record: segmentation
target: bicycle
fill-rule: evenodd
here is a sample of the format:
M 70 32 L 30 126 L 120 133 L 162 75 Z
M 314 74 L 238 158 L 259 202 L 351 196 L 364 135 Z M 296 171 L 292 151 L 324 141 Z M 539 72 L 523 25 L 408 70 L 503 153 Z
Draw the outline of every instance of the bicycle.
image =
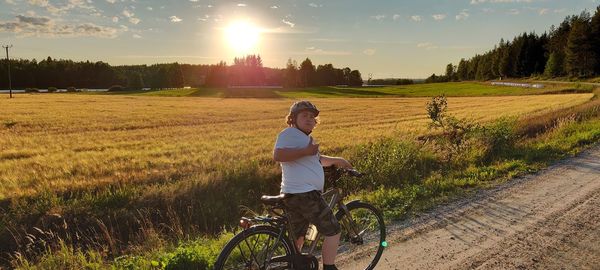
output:
M 245 217 L 240 218 L 240 226 L 244 229 L 235 235 L 223 248 L 215 263 L 214 270 L 239 269 L 252 270 L 256 269 L 267 270 L 293 269 L 298 270 L 319 270 L 319 262 L 315 254 L 321 243 L 321 236 L 312 224 L 305 237 L 305 241 L 310 243 L 306 253 L 297 248 L 293 239 L 297 239 L 290 228 L 285 208 L 283 204 L 286 194 L 281 194 L 277 196 L 262 196 L 261 200 L 267 207 L 267 216 Z M 344 175 L 361 178 L 362 174 L 355 170 L 324 168 L 329 176 L 326 181 L 332 186 L 321 195 L 327 200 L 342 228 L 337 261 L 352 260 L 351 256 L 363 258 L 367 257 L 366 263 L 357 267 L 358 259 L 352 262 L 353 267 L 360 269 L 374 269 L 387 245 L 385 240 L 386 230 L 382 215 L 378 209 L 367 203 L 356 200 L 343 204 L 345 195 L 337 185 L 339 180 Z

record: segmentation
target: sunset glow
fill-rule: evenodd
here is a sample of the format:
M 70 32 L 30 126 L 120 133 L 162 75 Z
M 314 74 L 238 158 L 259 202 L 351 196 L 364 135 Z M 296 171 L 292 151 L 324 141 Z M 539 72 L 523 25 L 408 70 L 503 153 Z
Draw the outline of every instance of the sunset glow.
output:
M 225 29 L 225 35 L 228 45 L 237 53 L 249 53 L 253 52 L 256 48 L 258 44 L 260 37 L 260 29 L 253 24 L 247 21 L 236 21 L 231 24 Z

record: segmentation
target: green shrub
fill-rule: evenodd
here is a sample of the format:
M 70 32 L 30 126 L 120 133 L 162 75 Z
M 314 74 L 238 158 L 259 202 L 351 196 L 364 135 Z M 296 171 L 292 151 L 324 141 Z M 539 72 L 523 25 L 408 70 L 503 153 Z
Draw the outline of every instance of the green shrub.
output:
M 72 87 L 69 87 L 65 90 L 68 92 L 78 92 L 78 88 L 77 90 L 76 88 L 71 86 Z
M 468 149 L 472 143 L 472 138 L 480 128 L 478 124 L 472 121 L 465 119 L 460 119 L 446 115 L 447 105 L 447 100 L 445 96 L 441 95 L 432 98 L 428 103 L 426 108 L 431 122 L 429 126 L 431 130 L 439 132 L 432 137 L 437 151 L 442 157 L 447 169 L 454 165 L 464 166 L 465 157 L 467 157 L 469 152 Z
M 57 88 L 55 87 L 48 87 L 47 89 L 48 93 L 53 93 L 57 91 Z
M 482 144 L 482 149 L 481 147 L 482 155 L 481 160 L 485 162 L 489 162 L 495 158 L 500 156 L 506 153 L 512 149 L 518 138 L 516 127 L 516 121 L 508 118 L 501 118 L 493 123 L 482 127 L 477 138 Z
M 166 267 L 165 265 L 165 270 L 177 270 L 196 269 L 203 270 L 208 269 L 208 263 L 205 258 L 204 259 L 201 255 L 195 251 L 197 250 L 184 248 L 185 249 L 179 249 L 177 253 L 168 261 Z
M 360 146 L 351 154 L 350 159 L 354 161 L 354 165 L 366 175 L 362 178 L 350 178 L 340 182 L 345 185 L 346 190 L 353 192 L 380 186 L 393 187 L 401 187 L 418 182 L 418 180 L 426 176 L 432 171 L 439 167 L 433 155 L 425 149 L 411 142 L 389 138 L 380 140 L 366 145 Z
M 27 93 L 37 93 L 40 91 L 36 88 L 26 88 L 25 91 Z
M 61 240 L 57 249 L 53 250 L 48 249 L 45 254 L 41 257 L 37 263 L 32 263 L 21 257 L 16 260 L 13 266 L 17 269 L 74 269 L 102 269 L 106 268 L 103 262 L 101 254 L 92 250 L 85 252 L 68 245 L 63 241 Z

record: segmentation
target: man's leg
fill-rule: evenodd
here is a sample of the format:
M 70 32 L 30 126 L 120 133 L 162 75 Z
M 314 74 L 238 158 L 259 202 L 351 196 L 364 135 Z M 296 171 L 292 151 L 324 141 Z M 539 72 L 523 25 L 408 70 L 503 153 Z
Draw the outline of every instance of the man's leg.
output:
M 296 243 L 295 243 L 298 250 L 299 251 L 301 252 L 302 251 L 302 247 L 304 243 L 305 237 L 303 236 L 298 238 L 297 237 Z
M 339 233 L 333 236 L 326 236 L 324 239 L 323 247 L 322 251 L 323 263 L 325 265 L 334 265 L 335 263 L 335 258 L 337 254 L 337 250 L 339 245 L 340 236 L 341 234 Z

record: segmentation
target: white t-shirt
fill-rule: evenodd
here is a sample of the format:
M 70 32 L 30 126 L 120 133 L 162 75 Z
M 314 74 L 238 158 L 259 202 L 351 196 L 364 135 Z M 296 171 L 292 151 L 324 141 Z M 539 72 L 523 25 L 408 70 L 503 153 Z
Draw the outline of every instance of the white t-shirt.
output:
M 282 174 L 281 193 L 301 193 L 316 190 L 322 191 L 324 184 L 324 172 L 320 160 L 320 154 L 309 156 L 305 156 L 296 160 L 288 162 L 280 162 L 282 169 Z M 288 148 L 298 149 L 307 147 L 310 141 L 310 137 L 297 128 L 289 127 L 279 133 L 275 145 L 275 149 Z

